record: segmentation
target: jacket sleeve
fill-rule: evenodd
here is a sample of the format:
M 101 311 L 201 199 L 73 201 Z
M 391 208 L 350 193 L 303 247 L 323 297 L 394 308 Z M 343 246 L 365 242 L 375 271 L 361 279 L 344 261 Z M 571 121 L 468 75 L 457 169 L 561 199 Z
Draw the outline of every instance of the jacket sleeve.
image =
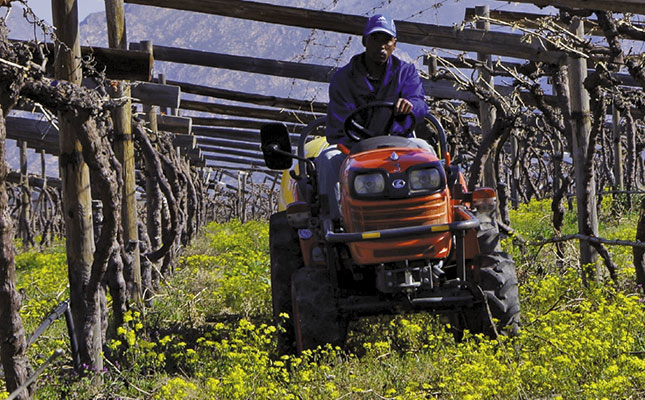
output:
M 423 120 L 428 111 L 428 107 L 425 101 L 425 90 L 424 92 L 422 81 L 414 65 L 408 63 L 403 66 L 399 82 L 401 86 L 400 97 L 404 98 L 411 102 L 413 106 L 412 112 L 416 118 L 417 124 L 422 123 Z M 401 133 L 410 125 L 409 118 L 403 126 L 396 122 L 393 127 L 393 131 Z
M 413 106 L 412 112 L 416 117 L 418 122 L 422 121 L 428 111 L 428 107 L 425 101 L 425 93 L 422 81 L 414 65 L 412 64 L 407 64 L 404 73 L 402 85 L 401 97 L 405 98 L 411 102 Z
M 343 126 L 345 119 L 356 107 L 355 103 L 347 94 L 348 90 L 341 90 L 343 77 L 336 74 L 332 79 L 329 86 L 329 99 L 327 115 L 326 130 L 326 135 L 327 141 L 331 144 L 336 144 L 341 143 L 347 145 L 349 141 L 344 134 Z

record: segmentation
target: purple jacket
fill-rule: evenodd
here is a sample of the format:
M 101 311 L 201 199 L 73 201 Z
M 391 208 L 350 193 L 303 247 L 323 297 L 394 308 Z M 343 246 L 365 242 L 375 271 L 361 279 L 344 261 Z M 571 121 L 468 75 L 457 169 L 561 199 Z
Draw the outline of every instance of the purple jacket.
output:
M 376 101 L 388 101 L 395 102 L 399 98 L 404 98 L 411 102 L 413 106 L 412 112 L 416 117 L 417 121 L 421 122 L 428 111 L 428 107 L 424 99 L 425 95 L 421 80 L 414 65 L 403 61 L 393 55 L 389 58 L 384 75 L 378 83 L 369 80 L 366 68 L 362 58 L 365 54 L 358 54 L 352 58 L 350 62 L 335 73 L 331 80 L 329 88 L 329 100 L 327 116 L 326 134 L 327 140 L 330 144 L 342 143 L 348 145 L 351 141 L 344 135 L 343 126 L 346 117 L 356 108 L 369 102 Z M 369 118 L 369 124 L 365 127 L 377 132 L 384 125 L 390 115 L 390 111 L 377 108 Z M 392 127 L 391 131 L 395 133 L 402 133 L 406 127 L 395 121 Z M 407 117 L 405 125 L 409 125 L 411 120 Z

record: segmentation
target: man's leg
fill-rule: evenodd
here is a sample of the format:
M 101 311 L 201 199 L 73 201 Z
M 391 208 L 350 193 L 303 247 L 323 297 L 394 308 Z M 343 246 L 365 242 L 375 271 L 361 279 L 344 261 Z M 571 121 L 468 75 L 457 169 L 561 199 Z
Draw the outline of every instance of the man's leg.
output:
M 327 198 L 327 211 L 324 204 L 320 204 L 323 209 L 323 214 L 327 214 L 333 219 L 338 220 L 340 217 L 340 211 L 339 207 L 340 197 L 338 180 L 341 165 L 346 157 L 334 144 L 323 151 L 316 159 L 316 164 L 318 172 L 318 180 L 319 192 L 321 199 Z
M 430 151 L 434 154 L 436 155 L 436 153 L 434 149 L 428 142 L 423 139 L 415 137 L 411 138 L 408 138 L 416 144 L 421 148 Z

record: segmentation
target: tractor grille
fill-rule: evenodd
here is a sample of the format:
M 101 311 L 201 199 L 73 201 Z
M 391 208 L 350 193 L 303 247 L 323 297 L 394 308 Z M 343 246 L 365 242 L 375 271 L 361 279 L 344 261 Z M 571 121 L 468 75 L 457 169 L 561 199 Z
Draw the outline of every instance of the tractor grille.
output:
M 350 204 L 347 210 L 342 213 L 349 218 L 349 226 L 352 232 L 356 232 L 377 230 L 446 223 L 447 221 L 447 202 L 443 193 L 438 193 L 430 196 L 401 200 L 389 201 L 362 201 Z

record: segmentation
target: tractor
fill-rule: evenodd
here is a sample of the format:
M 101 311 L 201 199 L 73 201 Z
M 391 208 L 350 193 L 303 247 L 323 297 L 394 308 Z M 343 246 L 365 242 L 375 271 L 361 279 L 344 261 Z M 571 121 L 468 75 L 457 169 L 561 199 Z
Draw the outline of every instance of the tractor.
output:
M 331 219 L 319 194 L 315 158 L 327 144 L 324 137 L 312 140 L 312 134 L 325 124 L 325 118 L 320 118 L 304 128 L 297 140 L 297 152 L 293 155 L 288 129 L 282 124 L 266 124 L 261 129 L 261 146 L 266 164 L 270 169 L 283 170 L 279 211 L 270 217 L 271 283 L 274 321 L 279 324 L 278 349 L 280 353 L 293 353 L 327 344 L 344 345 L 350 321 L 366 316 L 420 312 L 432 312 L 447 320 L 456 336 L 462 335 L 465 330 L 494 337 L 500 333 L 516 335 L 519 328 L 520 308 L 515 265 L 511 257 L 500 249 L 496 213 L 496 192 L 489 187 L 468 191 L 460 168 L 452 163 L 446 147 L 446 135 L 438 119 L 429 112 L 422 123 L 417 124 L 412 113 L 403 117 L 413 119 L 409 133 L 417 139 L 389 134 L 388 129 L 395 117 L 392 102 L 375 102 L 359 107 L 348 116 L 344 125 L 345 134 L 353 141 L 353 146 L 338 146 L 346 155 L 339 173 L 340 218 Z M 362 116 L 376 107 L 391 110 L 389 121 L 378 131 L 367 129 Z M 418 146 L 419 138 L 425 139 L 427 146 Z

